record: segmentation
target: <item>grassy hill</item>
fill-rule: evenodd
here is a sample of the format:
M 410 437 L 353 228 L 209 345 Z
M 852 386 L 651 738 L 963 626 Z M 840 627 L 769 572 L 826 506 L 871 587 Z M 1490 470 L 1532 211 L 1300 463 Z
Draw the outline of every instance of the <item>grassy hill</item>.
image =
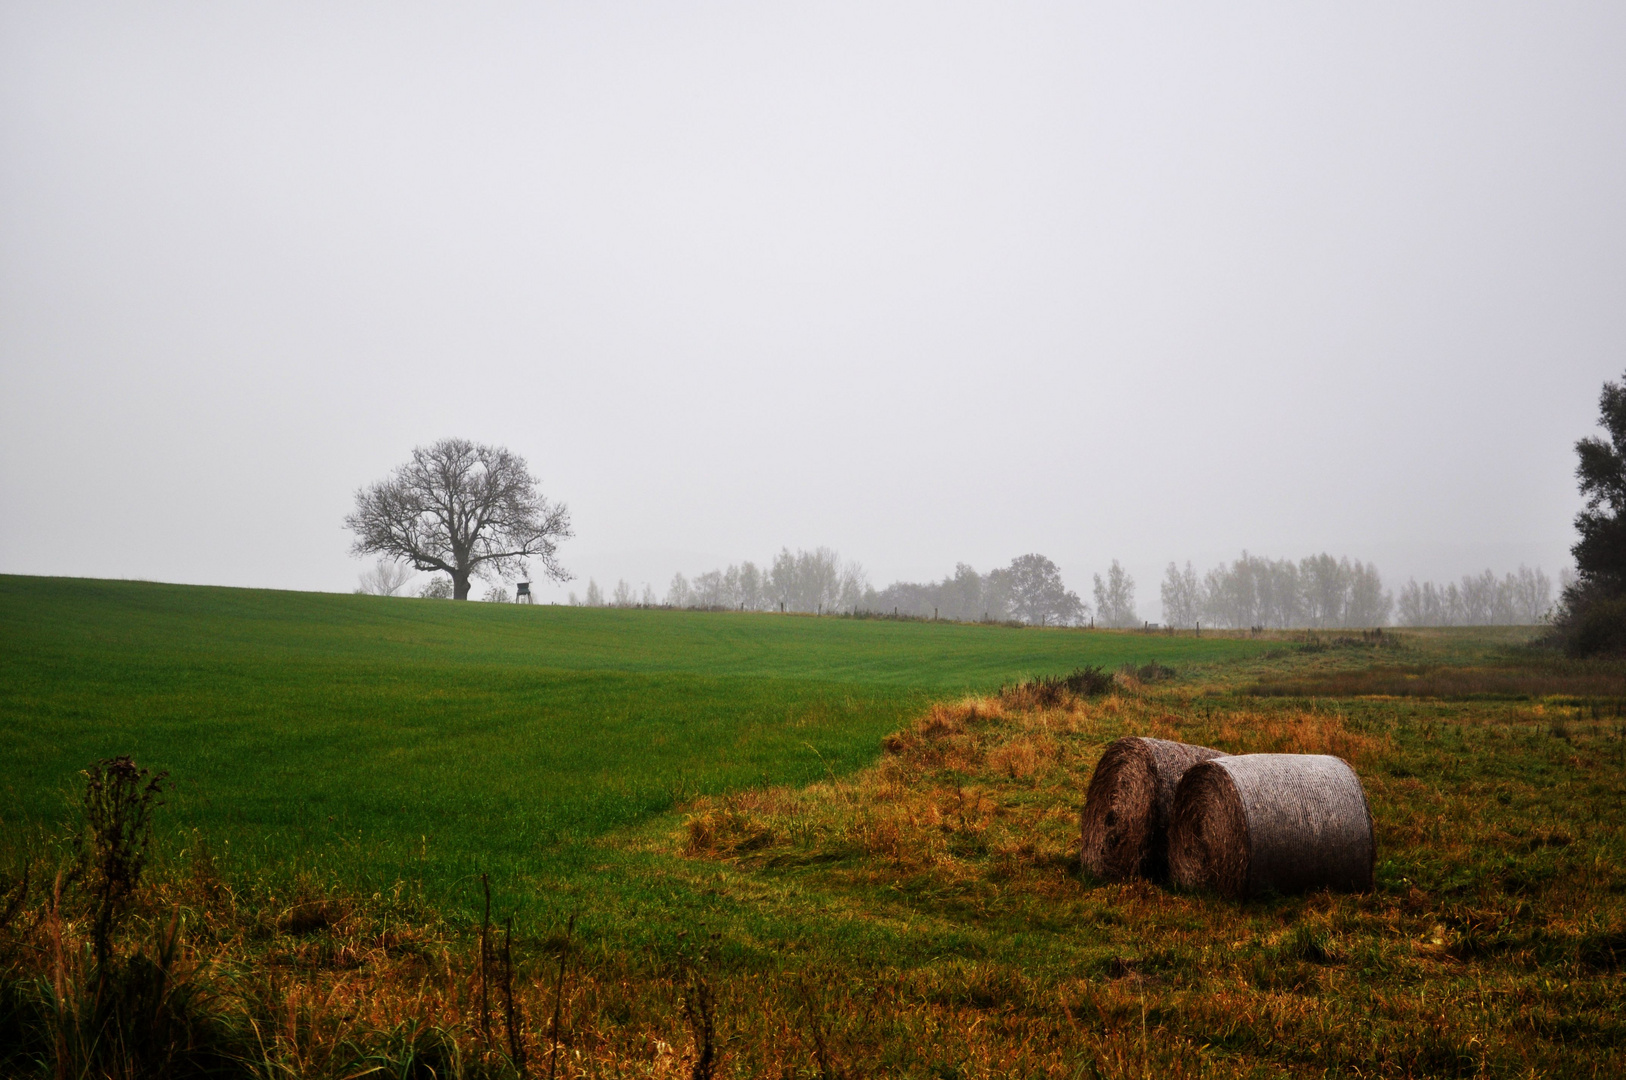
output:
M 1621 1076 L 1626 1064 L 1626 668 L 1526 649 L 1532 628 L 1222 638 L 738 615 L 545 608 L 0 577 L 0 1071 L 10 1075 L 431 1076 L 478 1080 L 529 1077 L 898 1077 Z M 1379 859 L 1371 892 L 1231 899 L 1138 881 L 1101 882 L 1078 869 L 1078 811 L 1084 783 L 1110 740 L 1129 733 L 1178 738 L 1233 752 L 1337 753 L 1359 772 L 1373 816 Z M 38 835 L 71 820 L 80 767 L 120 751 L 173 772 L 177 787 L 160 814 L 158 854 L 116 936 L 112 984 L 140 1008 L 108 1016 L 92 956 L 94 894 L 82 883 L 54 891 L 69 854 Z M 1088 696 L 996 689 L 1029 675 L 1158 659 L 1179 676 Z M 494 935 L 481 935 L 481 873 L 491 879 Z
M 564 844 L 631 823 L 693 795 L 843 775 L 875 759 L 882 735 L 901 726 L 930 700 L 988 690 L 1028 676 L 1155 659 L 1179 669 L 1257 653 L 1264 645 L 1230 639 L 748 614 L 534 607 L 73 579 L 0 578 L 0 737 L 11 763 L 0 777 L 0 824 L 49 827 L 63 820 L 79 771 L 94 759 L 124 753 L 176 779 L 165 820 L 176 831 L 200 829 L 221 852 L 282 869 L 320 859 L 341 873 L 388 880 L 403 874 L 459 890 L 480 870 L 508 880 L 534 877 Z

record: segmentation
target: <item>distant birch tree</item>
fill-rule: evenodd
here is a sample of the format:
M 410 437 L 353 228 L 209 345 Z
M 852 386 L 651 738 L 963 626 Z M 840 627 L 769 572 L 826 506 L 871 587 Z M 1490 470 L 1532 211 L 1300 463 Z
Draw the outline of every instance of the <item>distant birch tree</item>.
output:
M 686 577 L 681 573 L 675 573 L 670 583 L 665 602 L 668 606 L 676 608 L 686 608 L 692 604 L 692 590 Z
M 1553 584 L 1544 572 L 1521 565 L 1516 573 L 1508 573 L 1498 580 L 1489 569 L 1478 575 L 1465 575 L 1460 581 L 1441 584 L 1411 580 L 1402 588 L 1397 605 L 1397 621 L 1407 626 L 1533 625 L 1551 617 L 1553 610 Z
M 1099 574 L 1094 575 L 1094 593 L 1097 622 L 1109 627 L 1120 628 L 1129 627 L 1140 621 L 1134 602 L 1135 585 L 1132 577 L 1123 569 L 1118 560 L 1113 559 L 1105 582 Z
M 359 587 L 356 592 L 381 596 L 393 596 L 415 575 L 410 566 L 391 559 L 384 558 L 379 560 L 372 569 L 361 574 Z
M 1189 560 L 1182 571 L 1173 561 L 1168 564 L 1161 590 L 1161 597 L 1164 621 L 1170 626 L 1181 627 L 1194 627 L 1201 619 L 1203 602 L 1202 585 Z

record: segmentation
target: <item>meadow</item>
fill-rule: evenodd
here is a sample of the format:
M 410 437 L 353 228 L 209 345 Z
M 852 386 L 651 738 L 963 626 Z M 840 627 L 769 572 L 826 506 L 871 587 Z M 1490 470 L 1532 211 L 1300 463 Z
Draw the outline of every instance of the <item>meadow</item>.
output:
M 11 839 L 60 825 L 89 762 L 122 753 L 175 779 L 164 822 L 176 837 L 197 831 L 237 873 L 293 874 L 318 867 L 368 882 L 418 881 L 441 903 L 472 904 L 471 880 L 488 872 L 514 903 L 579 858 L 579 843 L 669 809 L 696 795 L 843 775 L 872 762 L 881 739 L 929 703 L 1087 664 L 1210 663 L 1262 650 L 1262 645 L 1219 638 L 1169 638 L 906 621 L 485 604 L 85 580 L 0 578 L 0 739 L 10 763 L 0 778 L 0 833 Z
M 0 1045 L 15 1046 L 2 1070 L 24 1075 L 864 1077 L 1397 1076 L 1614 1076 L 1626 1071 L 1626 736 L 1620 664 L 1575 664 L 1529 647 L 1532 630 L 1178 636 L 650 611 L 588 611 L 0 578 L 0 738 L 9 749 L 3 801 L 7 874 L 0 896 Z M 1361 773 L 1377 826 L 1379 861 L 1374 892 L 1231 901 L 1142 882 L 1099 883 L 1077 868 L 1077 814 L 1086 780 L 1106 743 L 1125 733 L 1188 739 L 1225 750 L 1338 753 Z M 118 933 L 120 998 L 96 988 L 91 903 L 67 878 L 80 768 L 114 751 L 172 771 L 177 785 L 157 815 L 154 862 Z M 1088 663 L 1117 673 L 1097 694 L 1034 680 Z

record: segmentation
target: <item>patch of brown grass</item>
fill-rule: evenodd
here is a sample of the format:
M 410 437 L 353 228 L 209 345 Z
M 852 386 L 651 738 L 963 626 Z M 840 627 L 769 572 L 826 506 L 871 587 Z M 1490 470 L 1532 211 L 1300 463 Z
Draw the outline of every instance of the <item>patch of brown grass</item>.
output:
M 1247 698 L 1196 714 L 1175 692 L 1146 688 L 1032 708 L 1003 697 L 938 705 L 886 741 L 882 761 L 865 773 L 762 799 L 758 829 L 779 839 L 761 848 L 715 856 L 747 876 L 795 873 L 799 888 L 838 888 L 874 920 L 889 917 L 897 894 L 934 898 L 938 918 L 1028 926 L 1057 925 L 1084 976 L 1023 976 L 993 963 L 955 985 L 967 1001 L 1004 1001 L 1019 1014 L 1067 1023 L 1013 1028 L 1040 1045 L 1088 1046 L 1104 1076 L 1139 1068 L 1172 1073 L 1197 1061 L 1216 1074 L 1353 1072 L 1397 1076 L 1499 1072 L 1607 1072 L 1622 1061 L 1626 1024 L 1609 1004 L 1626 951 L 1626 878 L 1615 797 L 1593 804 L 1611 822 L 1584 844 L 1534 783 L 1441 783 L 1438 771 L 1466 755 L 1511 754 L 1560 765 L 1624 795 L 1621 772 L 1599 772 L 1618 752 L 1606 724 L 1549 733 L 1568 712 L 1549 705 L 1539 728 L 1511 736 L 1512 706 L 1452 712 L 1450 727 L 1355 720 L 1347 708 L 1276 707 Z M 1328 753 L 1347 759 L 1361 772 L 1376 818 L 1381 859 L 1400 865 L 1373 895 L 1305 897 L 1244 906 L 1133 882 L 1100 885 L 1078 876 L 1076 816 L 1090 771 L 1107 743 L 1127 733 L 1198 742 L 1230 752 Z M 1408 875 L 1427 876 L 1436 885 L 1422 889 Z
M 1246 710 L 1226 714 L 1217 728 L 1212 745 L 1229 753 L 1331 754 L 1357 765 L 1368 763 L 1378 754 L 1393 746 L 1389 736 L 1375 736 L 1351 730 L 1342 716 L 1332 713 L 1294 710 L 1286 712 L 1261 712 Z
M 1587 698 L 1609 699 L 1618 716 L 1620 699 L 1626 698 L 1626 672 L 1573 666 L 1487 667 L 1444 666 L 1380 667 L 1322 673 L 1313 676 L 1264 679 L 1248 688 L 1248 694 L 1264 697 L 1318 697 L 1341 698 L 1372 696 L 1459 699 L 1492 698 L 1498 699 Z

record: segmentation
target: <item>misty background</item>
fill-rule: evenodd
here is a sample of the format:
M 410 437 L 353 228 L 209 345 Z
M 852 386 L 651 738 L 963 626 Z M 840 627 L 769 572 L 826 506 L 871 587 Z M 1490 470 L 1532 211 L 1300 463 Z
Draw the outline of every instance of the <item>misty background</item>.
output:
M 1566 565 L 1575 495 L 1573 441 L 1594 429 L 1597 391 L 1626 364 L 1626 8 L 1619 4 L 1427 5 L 723 4 L 2 4 L 0 33 L 0 571 L 348 591 L 372 562 L 352 559 L 342 522 L 358 487 L 383 477 L 418 445 L 451 435 L 510 446 L 571 510 L 577 534 L 559 553 L 578 581 L 537 589 L 544 601 L 625 579 L 636 592 L 780 552 L 825 547 L 861 564 L 871 585 L 942 582 L 963 562 L 984 574 L 1038 551 L 1085 601 L 1116 559 L 1136 583 L 1139 614 L 1156 620 L 1165 568 L 1332 555 L 1375 567 L 1396 598 L 1407 583 Z

